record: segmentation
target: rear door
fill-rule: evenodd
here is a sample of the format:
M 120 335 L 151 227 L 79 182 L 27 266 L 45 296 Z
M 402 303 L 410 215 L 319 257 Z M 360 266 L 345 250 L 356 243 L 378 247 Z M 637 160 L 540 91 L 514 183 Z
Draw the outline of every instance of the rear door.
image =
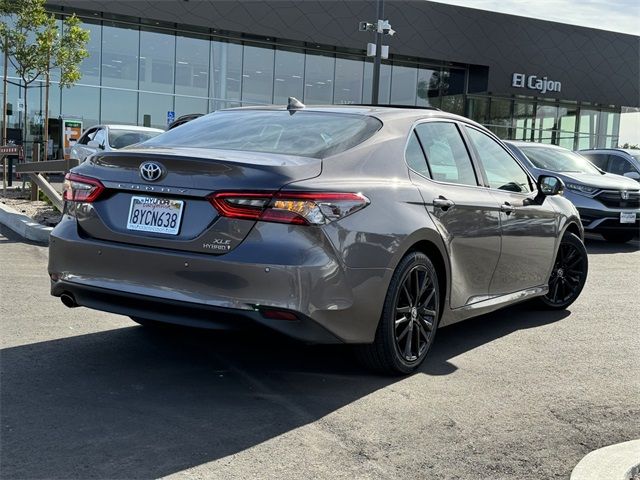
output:
M 496 295 L 511 293 L 527 288 L 546 285 L 555 256 L 555 246 L 557 241 L 559 216 L 548 201 L 539 202 L 534 199 L 537 193 L 533 180 L 500 143 L 490 136 L 472 126 L 465 126 L 465 130 L 482 170 L 484 180 L 489 187 L 489 191 L 499 205 L 502 240 L 501 254 L 489 290 L 491 294 Z
M 427 210 L 445 241 L 449 255 L 452 275 L 450 304 L 452 308 L 458 308 L 487 298 L 491 279 L 499 258 L 500 250 L 500 230 L 498 204 L 487 189 L 481 186 L 471 158 L 455 122 L 437 120 L 418 124 L 410 136 L 405 155 L 409 166 L 411 179 L 419 187 Z

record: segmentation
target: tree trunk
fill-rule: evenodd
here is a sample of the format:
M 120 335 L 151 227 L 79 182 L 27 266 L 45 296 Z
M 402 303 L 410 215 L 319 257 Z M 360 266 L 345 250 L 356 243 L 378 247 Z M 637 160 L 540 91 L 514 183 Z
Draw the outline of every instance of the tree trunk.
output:
M 50 78 L 49 69 L 50 61 L 48 57 L 47 64 L 47 69 L 45 73 L 45 84 L 44 117 L 43 133 L 44 153 L 44 160 L 48 160 L 48 122 L 49 116 L 48 112 L 49 98 Z
M 25 80 L 24 91 L 24 124 L 23 145 L 27 146 L 26 145 L 28 133 L 28 105 L 27 101 L 28 85 L 26 81 Z

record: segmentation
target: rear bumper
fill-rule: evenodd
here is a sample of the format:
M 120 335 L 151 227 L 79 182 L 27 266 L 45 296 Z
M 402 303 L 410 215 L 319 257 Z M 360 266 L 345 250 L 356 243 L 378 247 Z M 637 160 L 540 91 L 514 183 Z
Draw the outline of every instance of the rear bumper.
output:
M 299 340 L 311 343 L 343 343 L 338 338 L 312 320 L 296 312 L 297 320 L 276 320 L 265 318 L 259 310 L 244 310 L 220 307 L 173 300 L 94 287 L 63 281 L 52 282 L 51 295 L 59 297 L 64 293 L 71 295 L 79 306 L 127 316 L 192 327 L 221 330 L 235 330 L 251 328 L 257 325 L 262 325 Z
M 79 305 L 124 315 L 187 325 L 221 328 L 242 326 L 243 322 L 258 323 L 303 341 L 317 343 L 365 343 L 373 341 L 391 271 L 381 268 L 346 268 L 321 230 L 277 224 L 258 223 L 240 246 L 225 255 L 194 253 L 102 241 L 80 236 L 75 218 L 66 216 L 50 236 L 49 272 L 52 277 L 51 295 L 59 296 L 65 291 L 73 294 Z M 270 308 L 279 309 L 295 313 L 299 320 L 278 320 L 265 318 L 260 310 Z

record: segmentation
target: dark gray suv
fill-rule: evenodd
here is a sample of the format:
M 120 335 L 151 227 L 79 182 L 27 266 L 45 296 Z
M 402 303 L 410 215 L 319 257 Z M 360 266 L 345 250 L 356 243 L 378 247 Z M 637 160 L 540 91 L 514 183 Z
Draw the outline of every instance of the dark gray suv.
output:
M 417 368 L 426 356 L 439 325 L 447 325 L 533 298 L 546 308 L 565 308 L 578 297 L 587 276 L 587 255 L 582 242 L 583 230 L 575 207 L 560 195 L 563 182 L 552 176 L 543 176 L 536 182 L 493 134 L 471 120 L 434 110 L 355 106 L 305 107 L 294 101 L 289 108 L 277 107 L 235 109 L 208 114 L 131 149 L 96 154 L 68 174 L 64 191 L 65 217 L 51 234 L 49 269 L 52 293 L 70 307 L 82 306 L 126 315 L 145 326 L 166 323 L 213 328 L 238 328 L 255 322 L 306 342 L 357 344 L 358 355 L 375 369 L 405 374 Z

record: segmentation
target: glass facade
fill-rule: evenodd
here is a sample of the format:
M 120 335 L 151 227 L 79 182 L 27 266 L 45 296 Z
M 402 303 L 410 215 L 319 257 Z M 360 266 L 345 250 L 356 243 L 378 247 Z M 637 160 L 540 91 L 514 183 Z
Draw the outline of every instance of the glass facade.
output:
M 285 44 L 221 36 L 217 33 L 190 32 L 141 23 L 137 24 L 83 17 L 83 27 L 90 31 L 89 57 L 81 63 L 82 79 L 72 88 L 59 89 L 54 71 L 50 92 L 49 115 L 55 121 L 60 117 L 81 118 L 86 128 L 98 123 L 134 124 L 165 128 L 169 111 L 177 116 L 192 113 L 205 113 L 219 109 L 244 105 L 285 104 L 289 96 L 294 96 L 308 104 L 354 104 L 371 102 L 372 62 L 363 52 L 349 52 L 315 45 Z M 470 68 L 425 60 L 392 58 L 383 62 L 381 69 L 379 103 L 384 104 L 431 106 L 469 117 L 488 127 L 502 138 L 540 141 L 575 148 L 616 145 L 620 119 L 619 109 L 523 97 L 502 98 L 486 95 L 469 94 L 465 91 Z M 29 91 L 30 128 L 27 140 L 41 140 L 44 88 L 36 81 Z M 8 87 L 8 101 L 15 106 L 21 93 L 15 85 Z M 15 107 L 8 118 L 9 127 L 19 127 L 21 121 Z M 18 81 L 9 71 L 10 81 Z
M 467 97 L 467 116 L 487 127 L 502 139 L 509 139 L 554 144 L 570 149 L 601 148 L 617 147 L 619 138 L 620 109 L 612 106 L 596 107 L 589 104 L 567 101 L 519 97 L 508 98 L 473 95 Z

